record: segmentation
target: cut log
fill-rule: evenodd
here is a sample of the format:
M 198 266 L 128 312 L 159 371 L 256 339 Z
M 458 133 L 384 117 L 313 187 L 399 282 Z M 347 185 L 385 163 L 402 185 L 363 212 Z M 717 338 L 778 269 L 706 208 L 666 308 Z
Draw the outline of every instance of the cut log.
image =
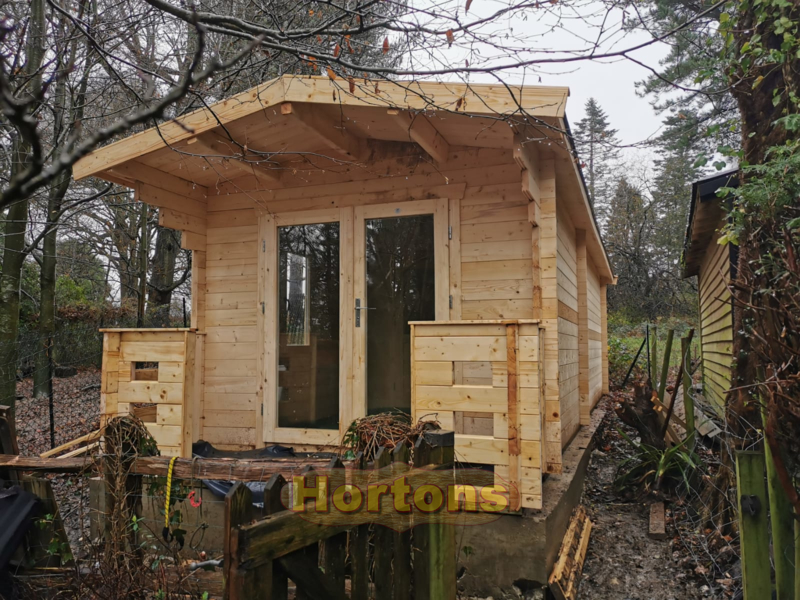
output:
M 173 477 L 184 479 L 214 479 L 240 481 L 266 481 L 273 475 L 280 472 L 287 480 L 308 465 L 323 469 L 330 460 L 297 458 L 250 460 L 242 459 L 179 459 L 175 460 L 173 471 Z M 0 469 L 7 468 L 23 471 L 54 472 L 77 472 L 99 470 L 100 465 L 88 457 L 61 457 L 47 458 L 12 455 L 0 455 Z M 131 466 L 131 474 L 166 476 L 171 457 L 158 457 L 137 457 Z M 347 467 L 352 465 L 351 461 L 344 464 Z

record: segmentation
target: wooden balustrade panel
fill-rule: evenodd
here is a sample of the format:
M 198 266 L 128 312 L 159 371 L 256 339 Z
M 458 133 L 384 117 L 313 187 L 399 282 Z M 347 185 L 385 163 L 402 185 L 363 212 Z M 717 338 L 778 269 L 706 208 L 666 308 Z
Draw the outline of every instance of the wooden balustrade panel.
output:
M 451 429 L 456 433 L 455 454 L 459 462 L 493 466 L 497 484 L 512 484 L 519 492 L 519 507 L 540 508 L 542 504 L 542 454 L 541 366 L 540 357 L 542 340 L 538 321 L 513 319 L 500 321 L 420 322 L 412 324 L 412 412 L 415 420 L 425 417 L 438 419 L 444 429 Z M 513 366 L 512 390 L 509 389 L 509 365 Z M 508 327 L 513 328 L 513 336 L 508 334 Z
M 189 330 L 166 329 L 162 330 L 104 330 L 103 379 L 101 386 L 102 413 L 106 419 L 116 415 L 133 414 L 142 419 L 153 436 L 163 456 L 189 456 L 194 438 L 192 415 L 194 408 L 187 399 L 193 398 L 195 333 Z

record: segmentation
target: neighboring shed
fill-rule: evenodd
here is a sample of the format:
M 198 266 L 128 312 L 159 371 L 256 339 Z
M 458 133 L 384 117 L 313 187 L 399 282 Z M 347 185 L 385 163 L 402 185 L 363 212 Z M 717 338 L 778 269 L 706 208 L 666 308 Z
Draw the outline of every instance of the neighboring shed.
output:
M 496 474 L 521 486 L 524 506 L 540 507 L 542 472 L 560 473 L 563 452 L 607 386 L 605 287 L 614 279 L 586 194 L 564 116 L 567 88 L 392 82 L 349 88 L 326 78 L 284 76 L 210 107 L 104 147 L 77 163 L 75 179 L 93 176 L 134 188 L 139 199 L 159 209 L 160 224 L 182 231 L 182 247 L 193 250 L 191 330 L 187 331 L 106 331 L 102 395 L 105 414 L 137 409 L 136 403 L 157 405 L 150 428 L 165 453 L 188 454 L 191 442 L 201 438 L 224 448 L 243 449 L 277 443 L 308 449 L 338 444 L 354 418 L 398 407 L 418 417 L 431 413 L 455 433 L 459 459 L 493 466 Z
M 731 374 L 733 335 L 733 301 L 728 285 L 735 275 L 737 248 L 731 244 L 719 244 L 719 231 L 725 223 L 727 215 L 723 200 L 717 196 L 717 191 L 724 187 L 734 187 L 738 185 L 737 170 L 732 170 L 693 183 L 689 218 L 683 253 L 683 278 L 698 276 L 700 338 L 702 358 L 704 395 L 720 412 L 724 408 L 725 398 L 731 384 Z

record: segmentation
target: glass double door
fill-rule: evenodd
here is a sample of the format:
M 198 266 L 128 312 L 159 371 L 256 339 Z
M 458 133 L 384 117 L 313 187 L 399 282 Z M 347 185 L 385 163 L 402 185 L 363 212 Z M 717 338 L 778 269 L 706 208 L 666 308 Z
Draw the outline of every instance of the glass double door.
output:
M 447 218 L 446 201 L 432 200 L 344 209 L 317 223 L 311 214 L 305 223 L 301 215 L 294 214 L 290 224 L 282 225 L 280 215 L 276 219 L 277 261 L 277 380 L 274 440 L 302 443 L 287 430 L 306 430 L 309 443 L 320 443 L 327 431 L 327 441 L 346 428 L 355 417 L 389 411 L 411 412 L 410 321 L 434 320 L 446 299 L 441 292 L 447 290 L 446 245 Z

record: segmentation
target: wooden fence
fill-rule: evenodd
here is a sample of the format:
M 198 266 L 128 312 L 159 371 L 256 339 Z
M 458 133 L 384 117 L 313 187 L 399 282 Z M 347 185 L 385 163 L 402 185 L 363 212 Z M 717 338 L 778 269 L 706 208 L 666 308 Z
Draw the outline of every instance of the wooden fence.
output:
M 355 526 L 331 526 L 313 522 L 299 513 L 286 509 L 281 502 L 281 491 L 286 482 L 280 474 L 274 474 L 266 485 L 262 515 L 253 508 L 251 491 L 240 482 L 226 496 L 226 533 L 224 559 L 225 598 L 231 600 L 259 599 L 286 599 L 290 579 L 296 587 L 296 598 L 306 600 L 367 599 L 371 597 L 379 599 L 454 600 L 456 596 L 456 558 L 454 526 L 439 523 L 419 525 L 410 530 L 396 531 L 373 522 Z M 416 441 L 413 460 L 415 468 L 433 465 L 435 469 L 452 469 L 454 460 L 453 433 L 436 431 L 426 433 Z M 354 467 L 380 469 L 393 464 L 409 464 L 410 447 L 400 444 L 392 451 L 382 447 L 373 461 L 365 465 L 361 456 L 357 457 Z M 339 460 L 335 458 L 327 467 L 340 470 L 343 478 L 348 474 Z M 313 477 L 314 467 L 307 467 L 303 473 Z
M 764 451 L 736 451 L 737 492 L 741 553 L 743 600 L 759 600 L 770 597 L 780 600 L 800 600 L 800 523 L 793 514 L 792 504 L 780 481 L 769 446 L 765 443 Z M 774 596 L 769 592 L 773 587 L 774 580 Z

